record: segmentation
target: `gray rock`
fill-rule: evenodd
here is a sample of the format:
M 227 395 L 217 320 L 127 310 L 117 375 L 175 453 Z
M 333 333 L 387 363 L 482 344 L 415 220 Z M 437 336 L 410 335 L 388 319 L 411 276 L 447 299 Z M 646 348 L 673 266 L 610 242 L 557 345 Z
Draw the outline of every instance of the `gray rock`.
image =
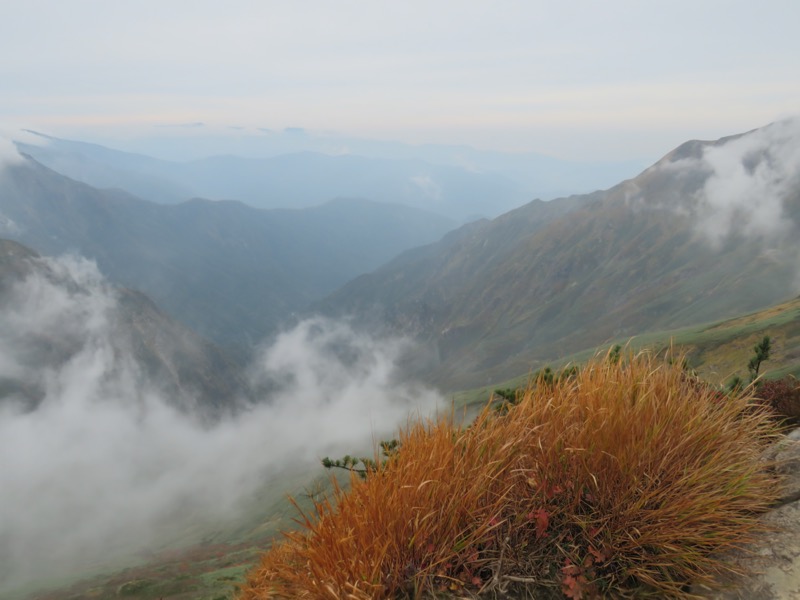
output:
M 767 458 L 776 462 L 776 470 L 785 477 L 783 496 L 777 507 L 762 517 L 773 531 L 762 535 L 746 548 L 729 556 L 731 563 L 747 574 L 738 577 L 731 577 L 717 582 L 723 587 L 717 591 L 700 586 L 694 586 L 691 592 L 703 598 L 714 600 L 783 600 L 800 599 L 800 429 L 796 429 L 777 444 Z

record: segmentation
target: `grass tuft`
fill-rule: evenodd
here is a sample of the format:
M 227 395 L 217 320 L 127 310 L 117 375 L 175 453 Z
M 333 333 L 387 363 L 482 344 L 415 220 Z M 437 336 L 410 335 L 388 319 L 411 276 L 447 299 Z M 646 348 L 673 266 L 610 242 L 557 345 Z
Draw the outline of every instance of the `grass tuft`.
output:
M 779 496 L 778 484 L 759 457 L 777 435 L 775 422 L 745 394 L 723 399 L 716 391 L 690 378 L 678 367 L 643 353 L 616 362 L 598 358 L 572 377 L 531 388 L 503 415 L 487 407 L 469 427 L 458 427 L 449 419 L 411 424 L 400 435 L 400 451 L 373 468 L 364 482 L 354 476 L 349 491 L 336 488 L 332 496 L 301 516 L 302 527 L 263 555 L 261 564 L 249 574 L 241 599 L 294 598 L 364 599 L 494 595 L 514 589 L 574 598 L 642 596 L 686 598 L 687 582 L 712 584 L 714 577 L 732 570 L 719 554 L 746 544 L 762 528 L 758 517 Z

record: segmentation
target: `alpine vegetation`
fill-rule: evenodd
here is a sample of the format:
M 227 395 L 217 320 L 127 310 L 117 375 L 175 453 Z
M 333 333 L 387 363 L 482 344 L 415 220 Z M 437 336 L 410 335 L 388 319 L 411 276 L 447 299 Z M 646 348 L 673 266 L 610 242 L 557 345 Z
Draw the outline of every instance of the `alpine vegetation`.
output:
M 384 462 L 377 459 L 364 480 L 353 474 L 349 491 L 338 489 L 301 518 L 303 527 L 267 552 L 242 591 L 242 600 L 277 598 L 343 598 L 362 599 L 487 596 L 502 592 L 561 593 L 569 598 L 618 597 L 641 594 L 678 598 L 687 596 L 687 582 L 711 582 L 713 576 L 733 569 L 719 554 L 743 544 L 762 528 L 757 517 L 778 497 L 777 481 L 759 457 L 777 434 L 773 421 L 744 394 L 727 397 L 690 376 L 674 363 L 643 354 L 614 360 L 596 360 L 570 377 L 534 383 L 504 414 L 487 407 L 470 426 L 459 426 L 446 419 L 411 424 L 399 435 L 399 449 Z

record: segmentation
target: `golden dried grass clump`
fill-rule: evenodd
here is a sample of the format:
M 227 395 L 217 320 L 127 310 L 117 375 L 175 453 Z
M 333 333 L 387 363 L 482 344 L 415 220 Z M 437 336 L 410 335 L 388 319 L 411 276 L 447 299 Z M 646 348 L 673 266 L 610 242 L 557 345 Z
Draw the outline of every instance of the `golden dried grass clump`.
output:
M 706 582 L 731 568 L 719 555 L 748 541 L 761 528 L 758 516 L 778 497 L 777 483 L 759 457 L 777 435 L 773 422 L 745 396 L 724 397 L 667 362 L 644 353 L 618 362 L 598 358 L 569 379 L 532 386 L 504 415 L 487 408 L 469 427 L 457 427 L 447 420 L 411 424 L 400 436 L 401 450 L 361 481 L 354 478 L 348 491 L 338 489 L 301 520 L 303 527 L 266 552 L 242 589 L 242 599 L 293 598 L 362 599 L 432 597 L 439 593 L 470 597 L 514 588 L 579 598 L 652 594 L 659 597 L 686 597 L 687 582 Z

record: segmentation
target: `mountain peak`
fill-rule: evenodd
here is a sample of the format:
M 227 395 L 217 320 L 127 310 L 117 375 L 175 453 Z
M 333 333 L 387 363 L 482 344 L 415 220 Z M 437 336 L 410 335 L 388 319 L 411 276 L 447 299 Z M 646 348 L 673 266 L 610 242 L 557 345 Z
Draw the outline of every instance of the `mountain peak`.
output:
M 660 328 L 684 326 L 758 309 L 795 295 L 800 277 L 795 259 L 800 250 L 800 129 L 789 121 L 711 142 L 687 141 L 638 176 L 605 191 L 543 203 L 532 202 L 477 227 L 459 229 L 428 248 L 407 253 L 386 266 L 345 286 L 320 305 L 329 313 L 377 314 L 391 329 L 417 337 L 437 359 L 424 367 L 424 375 L 449 388 L 475 386 L 521 374 L 547 360 L 607 341 Z

